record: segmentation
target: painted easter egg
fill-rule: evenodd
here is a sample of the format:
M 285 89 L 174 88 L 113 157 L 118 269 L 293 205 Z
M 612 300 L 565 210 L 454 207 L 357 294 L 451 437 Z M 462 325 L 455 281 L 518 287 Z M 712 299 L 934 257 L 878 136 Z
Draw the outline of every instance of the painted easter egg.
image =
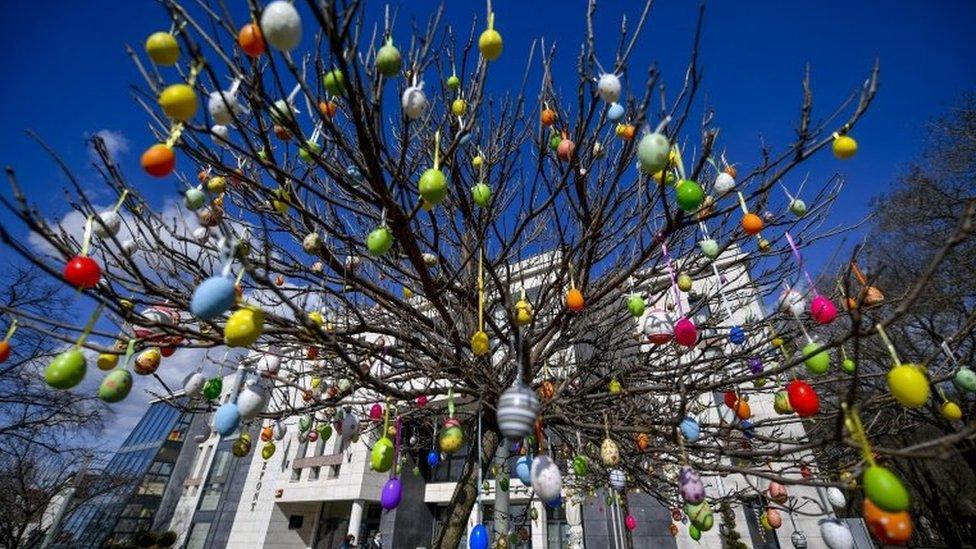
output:
M 962 411 L 959 405 L 952 401 L 947 401 L 942 404 L 940 410 L 942 415 L 946 420 L 955 421 L 962 418 Z
M 976 392 L 976 372 L 967 367 L 960 367 L 957 371 L 953 378 L 954 384 L 960 388 L 968 392 Z
M 789 497 L 787 489 L 784 485 L 772 480 L 767 489 L 768 497 L 773 501 L 780 504 L 785 503 Z
M 746 340 L 746 334 L 744 330 L 739 326 L 733 326 L 730 330 L 729 334 L 729 338 L 730 342 L 736 345 L 742 345 Z
M 609 438 L 605 438 L 601 444 L 600 453 L 602 462 L 608 466 L 614 466 L 618 464 L 620 460 L 619 448 L 613 440 Z
M 582 292 L 576 288 L 572 288 L 567 291 L 565 300 L 567 308 L 572 312 L 577 313 L 583 310 L 585 306 L 584 298 Z
M 609 483 L 612 488 L 618 492 L 622 492 L 626 489 L 627 483 L 626 473 L 619 469 L 613 469 L 609 471 Z
M 176 64 L 180 55 L 180 49 L 175 36 L 167 32 L 160 31 L 154 33 L 149 36 L 145 44 L 145 50 L 154 63 L 161 66 L 171 66 Z
M 247 421 L 256 417 L 265 410 L 268 404 L 270 396 L 268 391 L 261 383 L 250 383 L 238 394 L 237 403 L 239 414 L 243 421 Z
M 162 354 L 159 348 L 153 347 L 141 352 L 136 358 L 133 367 L 134 371 L 140 375 L 151 375 L 157 370 L 161 362 Z
M 440 462 L 440 453 L 434 450 L 430 450 L 427 455 L 427 463 L 429 467 L 433 468 L 437 466 Z
M 562 486 L 562 477 L 558 467 L 547 455 L 540 455 L 535 457 L 532 464 L 530 478 L 532 487 L 538 497 L 544 502 L 550 502 L 555 500 L 560 497 Z
M 609 107 L 607 111 L 607 118 L 612 121 L 620 120 L 624 116 L 625 112 L 625 108 L 621 104 L 614 102 Z
M 268 441 L 262 446 L 262 450 L 261 454 L 263 459 L 267 460 L 271 458 L 274 454 L 276 450 L 276 446 L 273 441 Z
M 468 537 L 469 545 L 469 549 L 488 549 L 490 541 L 490 536 L 486 527 L 482 524 L 478 524 L 472 528 Z
M 777 529 L 782 526 L 782 522 L 783 522 L 781 514 L 777 510 L 772 508 L 768 508 L 764 514 L 767 524 L 773 529 Z
M 686 212 L 693 212 L 699 209 L 704 200 L 704 192 L 700 185 L 694 181 L 690 180 L 680 180 L 675 187 L 676 202 L 679 208 Z
M 442 452 L 450 454 L 457 452 L 463 446 L 464 440 L 464 431 L 462 430 L 458 421 L 452 418 L 447 420 L 438 435 L 438 444 Z
M 423 115 L 426 110 L 428 102 L 425 94 L 422 86 L 411 86 L 405 89 L 401 97 L 401 105 L 405 115 L 410 119 L 418 119 Z
M 788 391 L 782 390 L 784 391 L 777 391 L 774 396 L 774 410 L 777 414 L 784 415 L 793 413 L 793 409 L 790 403 Z
M 242 107 L 238 102 L 235 94 L 225 91 L 213 91 L 208 96 L 207 108 L 210 115 L 216 124 L 226 126 L 231 124 L 234 120 L 234 115 L 239 115 L 242 111 Z
M 200 395 L 207 380 L 200 372 L 195 372 L 187 375 L 183 383 L 184 393 L 191 398 Z
M 492 194 L 491 187 L 484 183 L 479 183 L 471 189 L 473 202 L 480 207 L 487 207 L 490 201 Z
M 682 434 L 688 442 L 695 442 L 700 439 L 701 430 L 700 426 L 696 420 L 692 417 L 688 416 L 682 420 L 679 426 Z
M 646 303 L 643 297 L 637 294 L 632 294 L 627 301 L 627 308 L 631 315 L 637 318 L 642 316 L 646 307 Z
M 641 168 L 644 173 L 653 174 L 663 170 L 668 164 L 670 149 L 670 143 L 665 135 L 658 133 L 644 135 L 638 144 L 638 148 L 637 153 Z
M 714 525 L 714 519 L 712 511 L 708 502 L 703 500 L 700 503 L 694 504 L 686 502 L 683 509 L 691 524 L 691 526 L 702 532 L 709 531 Z
M 224 329 L 224 340 L 225 344 L 231 347 L 244 347 L 252 345 L 260 336 L 263 330 L 264 314 L 259 308 L 244 307 L 231 314 L 226 323 Z
M 259 57 L 265 50 L 265 43 L 258 24 L 248 23 L 241 28 L 237 36 L 238 43 L 247 56 L 254 58 Z
M 826 491 L 826 497 L 831 506 L 835 509 L 838 510 L 842 509 L 846 507 L 846 497 L 842 490 L 836 487 L 828 487 Z
M 194 115 L 197 108 L 197 100 L 196 93 L 192 87 L 186 84 L 181 83 L 179 84 L 173 84 L 165 88 L 159 96 L 158 103 L 168 117 L 180 122 L 188 122 Z
M 240 417 L 237 405 L 233 402 L 228 402 L 218 407 L 213 418 L 213 427 L 216 432 L 225 437 L 231 435 L 237 428 L 240 421 Z
M 574 473 L 578 476 L 586 476 L 589 472 L 589 460 L 586 456 L 580 455 L 576 455 L 572 461 L 572 465 Z
M 679 476 L 679 492 L 681 496 L 686 503 L 696 504 L 704 502 L 705 497 L 705 490 L 704 485 L 698 473 L 692 468 L 688 466 L 683 466 L 680 471 Z
M 837 311 L 836 307 L 830 299 L 822 295 L 816 295 L 811 302 L 810 309 L 811 316 L 818 324 L 829 324 L 837 317 Z
M 681 318 L 675 323 L 673 332 L 675 341 L 679 344 L 686 347 L 692 347 L 697 343 L 698 335 L 697 329 L 693 322 L 687 318 Z
M 789 402 L 790 407 L 801 417 L 809 417 L 819 412 L 819 397 L 811 386 L 807 383 L 801 380 L 793 380 L 787 387 Z
M 819 528 L 822 539 L 829 549 L 855 549 L 855 544 L 853 536 L 849 528 L 837 519 L 822 519 Z
M 872 534 L 885 544 L 903 544 L 910 540 L 913 532 L 913 523 L 910 515 L 907 511 L 895 512 L 888 512 L 882 509 L 869 499 L 865 499 L 863 505 L 863 516 L 868 527 Z
M 101 268 L 95 260 L 87 256 L 75 256 L 66 264 L 63 273 L 64 279 L 75 288 L 82 289 L 89 289 L 97 285 L 101 277 Z
M 515 476 L 526 486 L 531 486 L 532 478 L 531 474 L 532 466 L 532 457 L 525 455 L 520 457 L 516 460 L 515 467 Z
M 388 39 L 382 47 L 377 51 L 376 60 L 376 65 L 379 72 L 385 76 L 393 76 L 400 72 L 402 65 L 402 57 L 400 51 L 392 44 L 392 39 Z
M 845 358 L 841 364 L 841 368 L 844 372 L 852 374 L 856 371 L 856 364 L 853 360 L 849 358 Z
M 379 256 L 385 254 L 393 246 L 393 236 L 391 231 L 384 225 L 373 230 L 367 237 L 366 244 L 369 251 L 373 256 Z
M 115 369 L 108 374 L 101 382 L 98 390 L 98 397 L 102 400 L 109 403 L 116 403 L 126 398 L 132 387 L 132 376 L 130 372 L 124 369 Z
M 484 58 L 489 61 L 493 61 L 499 58 L 503 49 L 503 40 L 499 32 L 493 28 L 488 28 L 480 34 L 478 44 L 479 50 Z
M 221 395 L 223 386 L 221 377 L 217 376 L 208 380 L 204 385 L 202 392 L 203 396 L 208 400 L 213 400 L 217 398 Z
M 699 246 L 702 252 L 706 257 L 710 259 L 714 259 L 718 257 L 719 253 L 719 246 L 716 240 L 710 239 L 706 239 L 699 242 Z
M 822 344 L 817 342 L 810 342 L 803 347 L 802 352 L 804 359 L 804 364 L 811 373 L 818 375 L 825 373 L 829 368 L 831 360 L 831 355 L 829 350 L 825 349 L 818 352 L 816 351 L 822 347 Z
M 858 146 L 856 141 L 851 137 L 844 135 L 837 135 L 832 144 L 832 150 L 835 157 L 839 159 L 848 159 L 852 157 L 856 154 Z
M 866 468 L 862 476 L 862 484 L 864 488 L 865 496 L 873 502 L 884 511 L 893 512 L 906 511 L 910 509 L 911 501 L 909 493 L 899 478 L 891 471 L 883 466 L 873 465 Z
M 616 75 L 609 73 L 605 73 L 600 76 L 597 83 L 597 92 L 601 99 L 608 103 L 614 103 L 620 98 L 621 92 L 621 84 L 620 80 Z
M 97 220 L 93 220 L 92 227 L 94 234 L 101 238 L 109 238 L 118 234 L 121 227 L 121 216 L 116 212 L 112 210 L 108 210 L 100 213 Z
M 436 205 L 443 201 L 446 196 L 448 191 L 446 177 L 441 170 L 434 168 L 430 168 L 421 175 L 419 182 L 419 194 L 430 204 Z
M 394 459 L 394 442 L 384 435 L 375 443 L 371 451 L 370 463 L 373 470 L 381 473 L 389 471 L 392 467 Z
M 201 320 L 207 321 L 216 318 L 232 307 L 236 299 L 235 285 L 233 278 L 222 276 L 213 276 L 202 282 L 193 292 L 190 305 L 190 311 L 193 316 Z
M 724 171 L 721 171 L 716 177 L 713 184 L 713 188 L 716 194 L 723 195 L 733 190 L 735 186 L 735 180 L 731 175 Z
M 511 387 L 504 391 L 498 402 L 497 413 L 497 421 L 502 434 L 513 441 L 526 437 L 531 433 L 536 420 L 539 408 L 539 401 L 534 391 L 525 385 L 520 383 Z
M 798 316 L 802 314 L 805 308 L 805 302 L 802 294 L 794 290 L 787 290 L 780 295 L 779 302 L 779 308 Z
M 887 375 L 889 389 L 893 397 L 902 405 L 911 408 L 919 408 L 927 402 L 930 394 L 930 388 L 928 380 L 921 368 L 914 364 L 904 363 L 891 369 Z
M 283 0 L 275 0 L 266 6 L 261 16 L 260 23 L 261 33 L 267 43 L 274 48 L 284 52 L 290 51 L 299 45 L 302 35 L 301 19 L 295 7 L 290 2 Z
M 400 504 L 402 497 L 402 485 L 399 478 L 394 477 L 390 479 L 385 483 L 381 493 L 380 499 L 381 505 L 385 510 L 390 510 L 394 509 Z

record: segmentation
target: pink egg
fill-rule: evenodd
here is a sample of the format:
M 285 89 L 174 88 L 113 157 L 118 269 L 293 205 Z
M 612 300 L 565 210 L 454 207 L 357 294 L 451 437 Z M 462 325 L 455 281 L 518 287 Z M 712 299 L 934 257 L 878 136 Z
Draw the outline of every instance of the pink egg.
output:
M 625 525 L 629 531 L 635 530 L 637 526 L 637 522 L 636 518 L 632 515 L 628 514 L 625 519 Z
M 370 418 L 376 421 L 382 419 L 383 415 L 383 407 L 378 403 L 374 403 L 371 408 L 369 412 Z
M 811 307 L 810 311 L 812 319 L 821 324 L 829 324 L 837 317 L 837 309 L 830 299 L 822 295 L 817 295 L 811 302 Z
M 694 324 L 689 318 L 681 318 L 674 324 L 674 338 L 677 343 L 688 348 L 696 344 L 698 335 L 696 326 Z

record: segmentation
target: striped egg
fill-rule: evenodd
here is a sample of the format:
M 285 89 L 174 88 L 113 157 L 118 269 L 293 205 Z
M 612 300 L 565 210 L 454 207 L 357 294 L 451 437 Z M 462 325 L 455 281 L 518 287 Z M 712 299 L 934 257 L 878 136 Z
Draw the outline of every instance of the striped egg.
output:
M 505 391 L 499 399 L 497 410 L 497 420 L 502 434 L 511 439 L 520 439 L 530 434 L 534 426 L 539 408 L 539 401 L 534 392 L 522 383 L 518 383 Z

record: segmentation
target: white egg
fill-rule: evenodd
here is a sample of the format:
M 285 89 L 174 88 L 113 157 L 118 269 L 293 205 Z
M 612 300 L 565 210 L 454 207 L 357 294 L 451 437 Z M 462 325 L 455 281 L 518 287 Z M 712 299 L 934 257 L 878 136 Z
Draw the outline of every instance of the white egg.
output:
M 281 357 L 274 353 L 264 353 L 258 362 L 257 368 L 259 373 L 272 375 L 276 375 L 280 369 L 281 363 Z
M 836 509 L 843 509 L 846 505 L 846 498 L 842 490 L 836 487 L 829 487 L 826 491 L 826 497 L 829 503 Z
M 304 250 L 308 253 L 313 253 L 317 251 L 320 247 L 322 243 L 322 240 L 318 233 L 311 232 L 313 233 L 309 233 L 304 237 L 302 245 Z
M 211 128 L 211 132 L 213 135 L 213 139 L 216 144 L 223 144 L 222 141 L 227 141 L 229 138 L 229 130 L 227 126 L 223 125 L 213 125 Z
M 101 238 L 108 238 L 117 235 L 121 226 L 121 216 L 116 212 L 112 210 L 107 210 L 100 213 L 98 216 L 102 223 L 93 220 L 92 225 L 93 230 L 96 235 Z
M 275 440 L 282 440 L 286 436 L 287 432 L 287 428 L 281 421 L 277 421 L 274 425 L 274 436 Z
M 411 119 L 417 119 L 424 115 L 427 105 L 427 99 L 423 89 L 423 84 L 409 87 L 403 92 L 401 100 L 403 110 L 407 117 Z
M 138 249 L 138 245 L 136 241 L 132 239 L 127 239 L 121 243 L 121 250 L 124 255 L 130 256 Z
M 203 387 L 206 382 L 206 378 L 200 372 L 196 372 L 189 375 L 185 380 L 183 385 L 186 395 L 192 397 L 199 395 L 202 391 Z
M 261 383 L 257 382 L 248 385 L 239 393 L 237 400 L 237 404 L 239 413 L 242 420 L 247 420 L 252 419 L 264 411 L 268 403 L 269 397 L 269 392 Z
M 233 116 L 241 114 L 241 109 L 237 99 L 236 95 L 226 91 L 214 91 L 209 94 L 208 105 L 208 111 L 216 124 L 224 126 L 231 124 L 233 121 Z
M 275 0 L 266 6 L 262 14 L 260 22 L 260 28 L 266 42 L 274 48 L 283 51 L 289 51 L 297 47 L 301 39 L 302 32 L 301 19 L 296 9 L 291 3 L 284 0 Z
M 723 171 L 716 176 L 713 187 L 715 192 L 719 195 L 725 194 L 733 190 L 735 186 L 735 180 L 731 175 Z
M 820 526 L 820 534 L 825 544 L 831 549 L 852 549 L 855 547 L 853 535 L 848 527 L 835 519 L 826 519 L 821 521 Z
M 548 503 L 556 500 L 561 496 L 562 482 L 562 478 L 558 467 L 547 455 L 540 455 L 534 458 L 531 468 L 531 480 L 532 488 L 541 501 Z
M 787 290 L 781 294 L 779 302 L 779 308 L 785 311 L 789 311 L 798 316 L 802 315 L 805 309 L 805 301 L 802 294 L 794 290 Z
M 619 99 L 621 92 L 621 83 L 618 77 L 613 74 L 607 73 L 600 76 L 597 84 L 599 96 L 605 101 L 609 103 L 615 102 Z
M 205 227 L 196 227 L 192 232 L 192 238 L 199 243 L 204 243 L 208 240 L 209 236 L 209 230 Z
M 342 436 L 348 438 L 357 435 L 359 431 L 359 419 L 354 413 L 348 412 L 343 417 L 341 425 L 341 432 Z

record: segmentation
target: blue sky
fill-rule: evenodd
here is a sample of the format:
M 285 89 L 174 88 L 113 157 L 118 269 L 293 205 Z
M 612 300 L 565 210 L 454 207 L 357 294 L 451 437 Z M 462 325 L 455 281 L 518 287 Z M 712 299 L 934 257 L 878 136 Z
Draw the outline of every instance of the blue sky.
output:
M 856 159 L 840 164 L 825 152 L 787 182 L 795 187 L 808 169 L 814 185 L 840 170 L 850 181 L 832 215 L 832 222 L 852 222 L 863 216 L 870 199 L 883 192 L 924 145 L 923 123 L 949 109 L 965 92 L 976 89 L 976 41 L 966 39 L 976 22 L 976 2 L 819 2 L 812 9 L 795 2 L 765 1 L 746 2 L 712 1 L 706 10 L 701 64 L 705 79 L 699 99 L 714 107 L 722 145 L 734 160 L 751 166 L 762 139 L 780 149 L 792 138 L 800 101 L 800 84 L 806 62 L 812 65 L 815 113 L 824 114 L 860 85 L 877 57 L 881 63 L 881 88 L 875 104 L 853 133 L 861 146 Z M 29 127 L 43 136 L 93 191 L 98 189 L 84 139 L 93 133 L 108 131 L 116 138 L 121 166 L 141 191 L 159 205 L 176 194 L 173 181 L 148 179 L 137 166 L 140 153 L 150 142 L 146 118 L 132 98 L 130 88 L 139 78 L 124 50 L 125 43 L 141 51 L 146 35 L 169 27 L 163 8 L 153 1 L 92 1 L 53 9 L 41 2 L 20 2 L 6 10 L 0 34 L 0 70 L 6 77 L 0 92 L 0 163 L 16 168 L 22 185 L 53 219 L 65 213 L 63 192 L 66 180 L 42 150 L 23 133 Z M 555 79 L 562 90 L 576 86 L 574 65 L 584 25 L 585 1 L 495 1 L 496 25 L 505 38 L 505 53 L 492 67 L 492 90 L 517 87 L 531 39 L 542 36 L 559 44 Z M 657 0 L 646 32 L 631 65 L 636 77 L 642 76 L 651 61 L 660 64 L 670 90 L 680 88 L 697 12 L 697 2 Z M 628 13 L 632 26 L 638 14 L 632 0 L 601 0 L 596 30 L 607 62 L 617 39 L 621 14 Z M 445 20 L 466 33 L 472 14 L 484 15 L 482 3 L 449 1 Z M 396 39 L 406 40 L 410 18 L 423 22 L 437 3 L 417 0 L 400 9 Z M 245 2 L 231 2 L 237 27 L 245 21 Z M 2 211 L 0 221 L 17 235 L 24 232 Z M 367 1 L 368 9 L 380 17 L 383 3 Z M 306 41 L 310 40 L 312 20 L 306 17 Z

